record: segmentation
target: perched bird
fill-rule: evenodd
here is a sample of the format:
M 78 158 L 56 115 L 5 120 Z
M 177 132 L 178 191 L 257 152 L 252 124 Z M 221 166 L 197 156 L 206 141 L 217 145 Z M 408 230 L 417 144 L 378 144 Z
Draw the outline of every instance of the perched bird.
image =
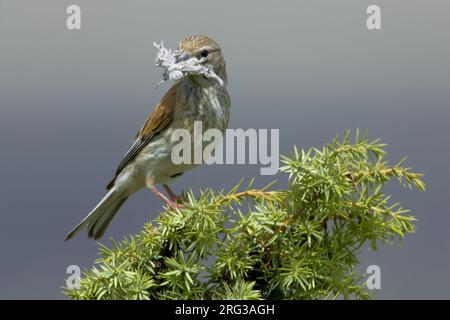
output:
M 196 56 L 203 64 L 212 66 L 213 70 L 223 81 L 223 86 L 215 80 L 202 75 L 188 75 L 176 81 L 160 101 L 144 123 L 131 146 L 120 163 L 113 179 L 107 186 L 108 192 L 89 214 L 67 235 L 65 240 L 72 238 L 83 229 L 87 229 L 89 238 L 97 239 L 102 237 L 111 221 L 124 202 L 133 194 L 146 186 L 173 209 L 180 206 L 176 201 L 180 198 L 174 194 L 168 186 L 169 182 L 195 166 L 195 164 L 174 164 L 171 158 L 171 152 L 176 142 L 171 142 L 171 134 L 178 128 L 188 130 L 193 135 L 194 121 L 201 121 L 203 130 L 214 128 L 224 131 L 228 124 L 231 103 L 227 90 L 227 80 L 226 65 L 219 45 L 209 37 L 202 35 L 195 35 L 180 41 L 177 62 L 185 60 Z M 168 194 L 168 198 L 156 188 L 157 183 L 162 185 Z

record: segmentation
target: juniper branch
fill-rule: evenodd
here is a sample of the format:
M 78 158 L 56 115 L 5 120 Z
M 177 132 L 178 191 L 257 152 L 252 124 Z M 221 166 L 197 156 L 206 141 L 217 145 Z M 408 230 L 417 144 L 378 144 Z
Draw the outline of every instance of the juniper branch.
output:
M 364 275 L 357 272 L 358 258 L 365 244 L 375 249 L 381 243 L 390 244 L 413 232 L 415 218 L 383 192 L 383 186 L 394 178 L 409 187 L 424 191 L 425 187 L 421 174 L 403 166 L 404 159 L 392 167 L 386 162 L 385 145 L 376 140 L 371 141 L 357 131 L 352 142 L 348 131 L 341 139 L 337 137 L 321 149 L 300 150 L 296 147 L 291 155 L 283 157 L 284 166 L 279 170 L 287 175 L 287 189 L 273 189 L 276 184 L 270 184 L 263 188 L 254 188 L 254 179 L 244 188 L 242 180 L 228 192 L 205 189 L 197 197 L 191 189 L 187 193 L 186 209 L 166 209 L 153 223 L 147 223 L 139 234 L 130 236 L 118 243 L 113 242 L 111 248 L 101 245 L 99 258 L 90 270 L 86 270 L 79 289 L 65 288 L 65 294 L 74 299 L 331 299 L 339 297 L 363 299 L 370 297 L 362 280 Z

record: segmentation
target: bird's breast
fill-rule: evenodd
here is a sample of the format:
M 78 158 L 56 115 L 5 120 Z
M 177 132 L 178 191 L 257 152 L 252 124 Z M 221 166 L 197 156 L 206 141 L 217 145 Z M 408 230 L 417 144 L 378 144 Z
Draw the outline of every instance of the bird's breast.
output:
M 227 128 L 230 115 L 230 109 L 231 105 L 229 96 L 226 87 L 217 85 L 203 86 L 181 86 L 179 94 L 177 97 L 177 103 L 175 116 L 175 120 L 188 130 L 192 128 L 195 121 L 201 121 L 202 123 L 203 130 L 214 128 L 223 131 Z

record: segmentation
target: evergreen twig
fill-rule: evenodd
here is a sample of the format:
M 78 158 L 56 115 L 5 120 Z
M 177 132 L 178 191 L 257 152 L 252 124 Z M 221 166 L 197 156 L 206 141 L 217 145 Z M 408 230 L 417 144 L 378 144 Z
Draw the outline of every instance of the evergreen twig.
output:
M 339 297 L 363 299 L 371 297 L 361 280 L 364 276 L 356 272 L 359 254 L 366 243 L 375 250 L 379 243 L 391 243 L 415 231 L 414 217 L 383 193 L 383 186 L 393 178 L 409 187 L 424 191 L 425 185 L 420 174 L 401 166 L 404 160 L 391 167 L 386 161 L 385 145 L 376 140 L 370 141 L 357 131 L 353 143 L 348 130 L 341 140 L 337 137 L 322 149 L 312 148 L 306 151 L 295 148 L 291 155 L 283 157 L 284 166 L 280 170 L 288 175 L 288 188 L 281 190 L 271 190 L 273 183 L 261 189 L 253 187 L 253 179 L 246 188 L 241 180 L 230 192 L 205 190 L 197 197 L 189 189 L 186 208 L 173 210 L 167 208 L 156 220 L 156 224 L 147 223 L 139 234 L 131 236 L 117 244 L 113 242 L 111 248 L 100 245 L 100 257 L 93 268 L 85 272 L 79 289 L 65 289 L 65 294 L 74 299 L 330 299 Z

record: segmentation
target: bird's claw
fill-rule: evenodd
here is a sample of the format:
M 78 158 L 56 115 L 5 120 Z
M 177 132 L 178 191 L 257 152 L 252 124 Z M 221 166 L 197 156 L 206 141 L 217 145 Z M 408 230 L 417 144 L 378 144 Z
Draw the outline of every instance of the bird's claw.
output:
M 174 200 L 170 199 L 171 200 L 167 200 L 166 203 L 171 209 L 180 209 L 185 208 L 185 205 L 177 203 Z
M 180 201 L 180 202 L 183 200 L 183 196 L 180 195 L 176 195 L 174 194 L 170 196 L 170 201 L 175 202 L 175 203 Z

